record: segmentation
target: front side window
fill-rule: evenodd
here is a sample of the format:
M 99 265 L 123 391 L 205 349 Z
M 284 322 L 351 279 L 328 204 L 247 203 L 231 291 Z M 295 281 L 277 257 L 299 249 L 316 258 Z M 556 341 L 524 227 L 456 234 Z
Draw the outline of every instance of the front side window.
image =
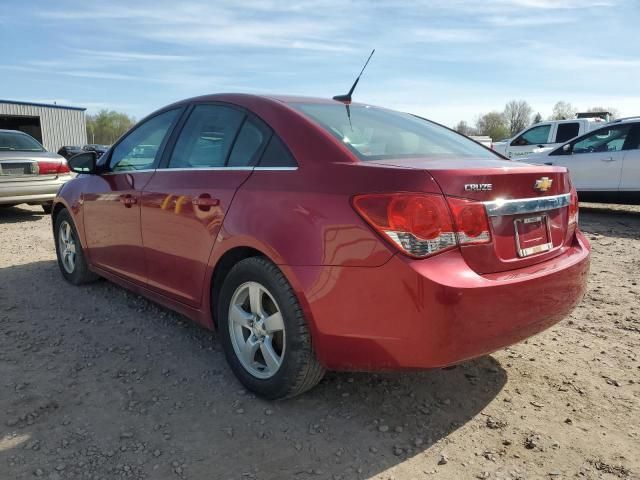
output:
M 575 154 L 601 152 L 614 152 L 622 150 L 626 139 L 630 129 L 630 125 L 622 125 L 620 126 L 607 128 L 598 130 L 584 137 L 573 145 L 572 152 Z
M 0 151 L 14 151 L 37 152 L 41 152 L 45 150 L 40 143 L 30 136 L 26 134 L 14 132 L 0 132 Z
M 532 145 L 547 144 L 551 128 L 551 124 L 547 124 L 534 127 L 528 130 L 522 134 L 513 141 L 511 145 L 514 146 L 523 146 Z
M 434 123 L 409 114 L 363 105 L 353 105 L 347 106 L 340 104 L 314 104 L 294 103 L 290 105 L 299 111 L 344 143 L 361 160 L 369 160 L 434 156 L 469 157 L 496 158 L 497 155 L 472 141 L 466 137 Z
M 161 145 L 174 122 L 178 117 L 180 109 L 175 109 L 157 115 L 138 126 L 121 141 L 113 150 L 109 163 L 111 171 L 133 171 L 153 168 L 158 158 Z
M 557 131 L 556 136 L 555 143 L 562 143 L 567 141 L 579 135 L 579 123 L 573 122 L 575 123 L 562 123 L 557 125 Z
M 242 111 L 219 105 L 197 105 L 191 113 L 179 136 L 169 161 L 168 168 L 209 168 L 224 167 L 229 153 L 245 115 Z

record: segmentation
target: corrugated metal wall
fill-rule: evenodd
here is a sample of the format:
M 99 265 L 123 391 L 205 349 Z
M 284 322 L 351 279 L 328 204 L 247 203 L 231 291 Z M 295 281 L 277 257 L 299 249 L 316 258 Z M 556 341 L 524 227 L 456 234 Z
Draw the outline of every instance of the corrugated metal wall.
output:
M 56 152 L 62 145 L 85 145 L 87 142 L 85 113 L 83 110 L 58 107 L 52 107 L 0 102 L 0 115 L 33 116 L 39 117 L 41 125 L 43 145 L 49 151 Z

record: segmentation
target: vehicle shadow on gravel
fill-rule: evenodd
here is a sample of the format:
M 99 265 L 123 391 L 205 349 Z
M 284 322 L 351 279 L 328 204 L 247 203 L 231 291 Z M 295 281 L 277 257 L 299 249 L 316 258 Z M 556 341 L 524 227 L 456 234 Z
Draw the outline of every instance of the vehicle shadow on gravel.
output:
M 251 478 L 262 479 L 307 478 L 369 478 L 420 454 L 437 470 L 447 435 L 473 419 L 492 401 L 507 381 L 506 371 L 490 356 L 451 369 L 407 374 L 330 373 L 315 389 L 297 398 L 276 402 L 261 401 L 242 388 L 227 367 L 216 336 L 173 313 L 105 281 L 79 288 L 64 283 L 53 260 L 0 269 L 0 478 L 33 478 L 34 472 L 47 478 L 190 478 Z M 488 420 L 481 416 L 473 421 L 484 425 Z
M 601 235 L 611 237 L 635 239 L 640 238 L 640 206 L 613 205 L 609 206 L 605 205 L 584 205 L 580 204 L 580 225 L 583 230 L 588 233 Z
M 35 221 L 39 220 L 46 215 L 43 211 L 39 211 L 35 212 L 31 210 L 22 209 L 18 207 L 6 207 L 0 206 L 0 225 L 19 223 L 29 221 Z

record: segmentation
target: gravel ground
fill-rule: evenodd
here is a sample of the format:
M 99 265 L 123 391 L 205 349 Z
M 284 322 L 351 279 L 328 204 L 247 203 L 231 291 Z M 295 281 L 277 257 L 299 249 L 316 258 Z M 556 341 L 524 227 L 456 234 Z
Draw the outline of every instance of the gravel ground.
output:
M 225 364 L 218 338 L 181 317 L 105 281 L 77 289 L 63 281 L 56 265 L 49 218 L 34 207 L 0 209 L 0 479 L 44 478 L 49 479 L 301 479 L 640 478 L 640 208 L 591 205 L 581 210 L 581 223 L 595 247 L 589 289 L 583 303 L 560 325 L 521 344 L 451 369 L 408 374 L 328 374 L 319 386 L 299 398 L 273 403 L 257 399 L 241 387 Z

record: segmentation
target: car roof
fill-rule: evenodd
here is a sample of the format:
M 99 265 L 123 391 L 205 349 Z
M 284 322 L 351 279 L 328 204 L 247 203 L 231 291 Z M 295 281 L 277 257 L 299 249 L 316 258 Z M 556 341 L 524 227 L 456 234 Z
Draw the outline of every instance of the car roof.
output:
M 249 103 L 252 101 L 273 101 L 286 104 L 299 103 L 328 104 L 338 104 L 343 105 L 343 103 L 329 98 L 316 97 L 273 94 L 258 94 L 236 93 L 219 93 L 193 97 L 178 101 L 164 108 L 177 106 L 195 102 L 212 102 Z M 367 105 L 356 102 L 352 102 L 351 105 Z
M 606 125 L 626 123 L 636 123 L 640 122 L 640 116 L 637 116 L 633 117 L 628 117 L 612 120 L 613 121 L 607 123 Z
M 30 136 L 30 135 L 24 132 L 18 130 L 4 129 L 0 129 L 0 133 L 16 133 L 24 135 Z

